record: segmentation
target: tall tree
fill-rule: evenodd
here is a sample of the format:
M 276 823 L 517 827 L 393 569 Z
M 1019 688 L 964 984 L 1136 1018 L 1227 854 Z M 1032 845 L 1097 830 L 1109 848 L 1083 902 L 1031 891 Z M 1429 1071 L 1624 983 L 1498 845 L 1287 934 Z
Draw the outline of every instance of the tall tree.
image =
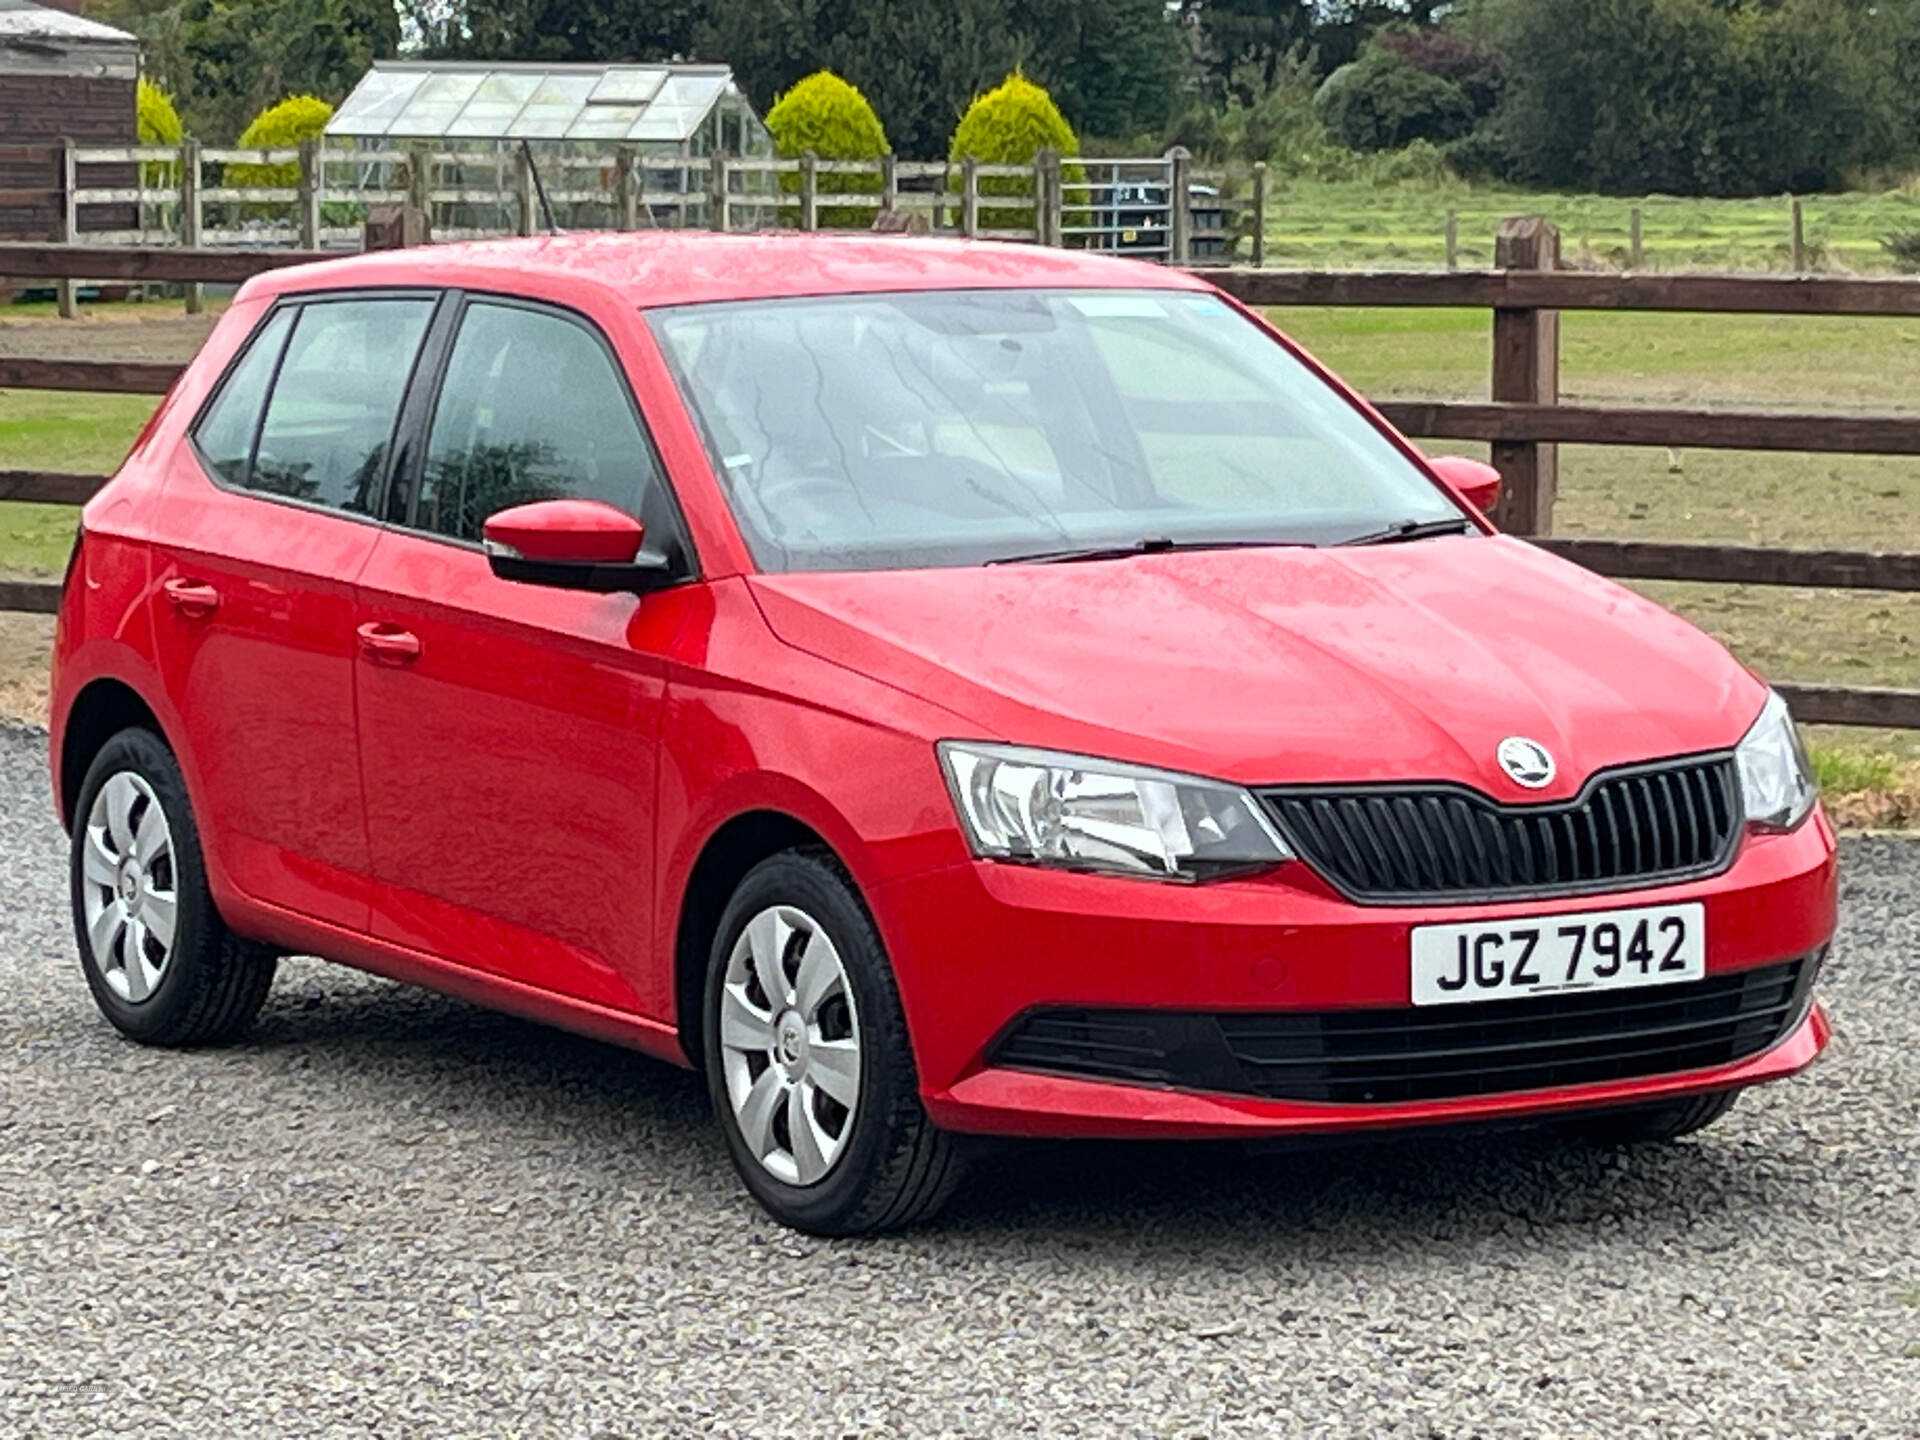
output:
M 729 63 L 751 99 L 764 111 L 778 94 L 816 68 L 831 69 L 861 90 L 874 106 L 900 154 L 922 157 L 943 154 L 954 125 L 971 98 L 1002 79 L 1019 54 L 1018 42 L 1009 25 L 1008 0 L 714 0 L 695 32 L 693 50 L 698 57 Z
M 142 38 L 145 70 L 175 94 L 187 130 L 213 143 L 231 143 L 254 113 L 289 94 L 310 93 L 337 104 L 374 60 L 398 53 L 401 21 L 393 0 L 107 0 L 92 11 L 107 23 L 123 26 Z
M 1021 63 L 1029 76 L 1047 88 L 1068 120 L 1083 135 L 1119 139 L 1162 127 L 1172 106 L 1188 43 L 1186 32 L 1169 13 L 1163 0 L 1028 0 L 1014 9 L 1009 21 L 1019 37 Z

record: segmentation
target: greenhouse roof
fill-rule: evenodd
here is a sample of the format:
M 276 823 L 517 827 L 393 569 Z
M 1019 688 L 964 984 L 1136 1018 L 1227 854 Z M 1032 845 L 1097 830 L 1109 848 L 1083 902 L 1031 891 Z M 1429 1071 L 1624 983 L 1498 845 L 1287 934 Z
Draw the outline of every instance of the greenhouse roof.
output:
M 606 141 L 682 141 L 692 136 L 717 101 L 732 88 L 731 69 L 722 65 L 655 65 L 422 62 L 376 62 L 328 122 L 326 135 L 340 138 L 601 140 Z

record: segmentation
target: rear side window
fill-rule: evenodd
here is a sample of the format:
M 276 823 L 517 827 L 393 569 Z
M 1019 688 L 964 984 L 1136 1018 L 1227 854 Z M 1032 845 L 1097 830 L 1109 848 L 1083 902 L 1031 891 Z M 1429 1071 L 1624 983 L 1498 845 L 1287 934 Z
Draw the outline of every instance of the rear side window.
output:
M 453 347 L 431 427 L 416 523 L 422 529 L 463 540 L 479 540 L 485 518 L 506 507 L 548 499 L 577 498 L 601 500 L 646 521 L 662 494 L 656 462 L 613 357 L 594 330 L 551 311 L 477 301 L 466 310 Z
M 385 472 L 395 419 L 435 302 L 425 297 L 331 301 L 302 305 L 273 383 L 246 487 L 359 514 L 372 514 Z
M 229 373 L 219 394 L 200 421 L 194 438 L 202 457 L 217 478 L 231 485 L 244 485 L 263 406 L 295 312 L 287 307 L 275 311 L 251 340 L 243 356 Z

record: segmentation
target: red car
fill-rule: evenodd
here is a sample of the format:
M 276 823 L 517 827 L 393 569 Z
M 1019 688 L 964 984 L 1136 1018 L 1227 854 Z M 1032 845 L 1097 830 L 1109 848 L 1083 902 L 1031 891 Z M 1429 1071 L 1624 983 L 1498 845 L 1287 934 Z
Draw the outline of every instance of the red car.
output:
M 248 283 L 84 519 L 59 616 L 51 753 L 81 955 L 98 1006 L 129 1037 L 160 1045 L 207 1044 L 246 1026 L 284 953 L 312 953 L 699 1066 L 746 1186 L 780 1220 L 825 1234 L 871 1231 L 928 1214 L 952 1188 L 972 1136 L 1266 1137 L 1550 1117 L 1610 1138 L 1668 1139 L 1716 1119 L 1741 1089 L 1807 1066 L 1829 1035 L 1811 989 L 1836 923 L 1835 845 L 1783 702 L 1711 640 L 1650 602 L 1490 528 L 1487 467 L 1425 458 L 1296 346 L 1192 275 L 1091 254 L 913 239 L 586 235 L 382 253 L 276 272 Z

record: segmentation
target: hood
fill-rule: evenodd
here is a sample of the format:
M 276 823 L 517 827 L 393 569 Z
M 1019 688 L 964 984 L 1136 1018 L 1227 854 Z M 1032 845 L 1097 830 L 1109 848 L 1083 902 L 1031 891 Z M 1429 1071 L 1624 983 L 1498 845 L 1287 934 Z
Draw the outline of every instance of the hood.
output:
M 1733 746 L 1761 709 L 1765 687 L 1706 635 L 1633 593 L 1511 537 L 1468 536 L 1358 548 L 1274 548 L 1146 555 L 1108 561 L 858 573 L 760 575 L 751 582 L 770 627 L 787 643 L 938 703 L 976 726 L 972 736 L 1091 754 L 1254 783 L 1453 779 L 1508 800 L 1570 797 L 1593 771 L 1616 764 Z M 1538 741 L 1557 758 L 1557 779 L 1543 790 L 1520 790 L 1494 760 L 1499 741 L 1516 734 Z

